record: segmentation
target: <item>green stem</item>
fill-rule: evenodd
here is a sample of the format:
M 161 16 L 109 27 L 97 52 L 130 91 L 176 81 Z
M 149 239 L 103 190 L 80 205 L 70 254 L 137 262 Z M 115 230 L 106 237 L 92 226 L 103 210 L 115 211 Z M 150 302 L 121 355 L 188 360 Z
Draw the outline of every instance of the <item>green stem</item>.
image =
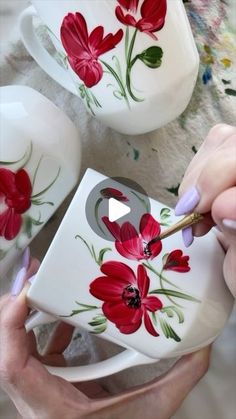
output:
M 136 28 L 132 37 L 128 51 L 127 58 L 126 80 L 126 84 L 129 94 L 134 101 L 139 102 L 143 101 L 143 99 L 140 99 L 135 96 L 132 91 L 131 86 L 131 82 L 130 78 L 131 74 L 131 70 L 133 65 L 136 60 L 132 60 L 132 54 L 135 41 L 138 29 Z M 132 61 L 134 61 L 133 63 L 132 65 Z
M 96 203 L 95 206 L 95 210 L 94 208 L 95 214 L 95 216 L 97 224 L 100 230 L 104 235 L 105 233 L 103 229 L 100 224 L 98 214 L 98 212 L 100 204 L 103 200 L 103 198 L 99 198 Z
M 34 195 L 31 196 L 32 199 L 36 198 L 42 195 L 50 189 L 56 181 L 60 173 L 61 169 L 61 167 L 59 167 L 58 171 L 55 177 L 51 183 L 44 189 L 38 193 Z
M 125 100 L 129 109 L 130 109 L 130 106 L 128 98 L 124 87 L 122 82 L 117 74 L 111 66 L 102 60 L 101 59 L 102 64 L 106 67 L 115 79 L 119 86 L 121 90 L 121 93 Z
M 173 303 L 175 305 L 181 308 L 182 308 L 184 307 L 174 301 L 169 295 L 165 296 L 167 297 L 169 301 Z M 163 290 L 165 289 L 163 285 L 163 280 L 164 278 L 162 276 L 162 270 L 159 276 L 161 289 Z
M 170 285 L 176 288 L 181 289 L 181 288 L 174 284 L 162 275 L 162 273 L 160 273 L 147 261 L 142 264 L 154 273 L 161 279 Z

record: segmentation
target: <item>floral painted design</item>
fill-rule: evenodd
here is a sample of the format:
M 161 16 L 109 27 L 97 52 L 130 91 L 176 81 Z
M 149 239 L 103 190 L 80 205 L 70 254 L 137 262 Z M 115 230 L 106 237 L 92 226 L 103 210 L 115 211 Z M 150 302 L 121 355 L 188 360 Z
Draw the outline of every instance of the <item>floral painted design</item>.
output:
M 162 0 L 118 0 L 114 14 L 117 19 L 126 28 L 121 28 L 114 34 L 110 33 L 104 36 L 104 27 L 100 25 L 92 29 L 89 35 L 85 17 L 79 11 L 75 13 L 69 13 L 64 18 L 61 25 L 60 35 L 62 43 L 67 56 L 61 53 L 63 64 L 67 68 L 67 60 L 73 70 L 78 76 L 83 83 L 78 85 L 78 92 L 93 115 L 95 115 L 93 106 L 101 108 L 101 101 L 98 101 L 91 89 L 100 82 L 105 72 L 109 74 L 115 83 L 108 83 L 106 87 L 113 87 L 113 96 L 119 100 L 125 100 L 128 108 L 131 108 L 130 101 L 141 102 L 145 98 L 138 98 L 134 91 L 131 74 L 133 67 L 138 60 L 151 69 L 157 69 L 162 63 L 163 50 L 160 46 L 154 45 L 149 46 L 148 48 L 133 55 L 136 38 L 139 32 L 145 33 L 151 37 L 154 42 L 158 40 L 156 33 L 162 29 L 165 23 L 165 19 L 167 10 L 167 0 Z M 111 63 L 103 60 L 101 56 L 112 50 L 123 41 L 126 64 L 122 67 L 116 55 L 113 55 Z
M 147 33 L 150 36 L 155 40 L 157 40 L 157 37 L 154 33 L 162 29 L 164 25 L 167 8 L 166 0 L 152 1 L 154 0 L 144 0 L 141 5 L 140 12 L 141 18 L 137 19 L 135 15 L 137 14 L 140 1 L 139 0 L 133 1 L 135 0 L 118 0 L 119 6 L 116 7 L 116 15 L 118 20 L 125 25 L 134 27 L 138 29 L 139 31 Z M 131 14 L 125 12 L 132 12 L 132 16 Z
M 103 198 L 108 199 L 113 198 L 119 201 L 123 202 L 127 202 L 129 201 L 127 197 L 120 191 L 114 188 L 109 187 L 101 190 L 100 192 Z
M 16 239 L 13 244 L 16 247 L 18 247 L 18 238 L 21 233 L 26 235 L 28 238 L 32 238 L 32 230 L 33 226 L 40 226 L 44 222 L 41 218 L 41 213 L 39 212 L 38 220 L 30 215 L 29 211 L 32 206 L 40 206 L 45 204 L 54 205 L 53 202 L 43 201 L 43 196 L 52 186 L 56 181 L 60 172 L 60 166 L 55 177 L 48 186 L 41 191 L 34 194 L 34 187 L 38 172 L 40 169 L 40 165 L 43 159 L 43 156 L 40 157 L 32 178 L 27 168 L 27 164 L 31 158 L 33 150 L 32 144 L 30 144 L 23 156 L 18 161 L 0 161 L 0 236 L 9 241 Z M 0 260 L 4 258 L 10 249 L 10 247 L 8 250 L 0 249 Z M 7 166 L 12 166 L 16 166 L 14 171 Z
M 111 223 L 106 216 L 102 218 L 108 229 L 115 238 L 115 249 L 125 259 L 137 261 L 135 269 L 131 269 L 125 262 L 114 260 L 103 261 L 112 249 L 107 247 L 98 250 L 83 237 L 78 234 L 74 237 L 80 240 L 86 247 L 99 270 L 97 276 L 90 281 L 89 292 L 96 300 L 92 305 L 76 300 L 76 307 L 68 314 L 60 317 L 71 317 L 86 312 L 96 313 L 88 323 L 91 333 L 104 333 L 110 321 L 122 334 L 132 334 L 143 327 L 147 333 L 156 338 L 161 335 L 168 339 L 172 339 L 177 342 L 181 342 L 181 337 L 174 331 L 174 324 L 177 320 L 179 324 L 185 322 L 184 308 L 178 301 L 189 301 L 193 303 L 200 303 L 199 299 L 182 291 L 180 287 L 166 277 L 169 271 L 173 271 L 171 276 L 185 274 L 191 270 L 189 255 L 184 255 L 182 249 L 174 249 L 161 256 L 162 248 L 161 240 L 154 242 L 153 246 L 147 247 L 150 241 L 159 236 L 161 229 L 161 220 L 165 220 L 170 216 L 168 208 L 162 208 L 160 212 L 160 221 L 155 220 L 151 214 L 145 213 L 140 217 L 139 234 L 132 224 L 127 222 L 120 225 L 115 222 Z M 107 196 L 107 189 L 114 194 L 114 189 L 119 196 L 127 197 L 120 191 L 112 188 L 106 188 L 105 196 Z M 149 272 L 155 280 L 155 288 L 151 284 Z M 155 262 L 158 258 L 158 266 L 162 265 L 161 269 L 157 269 Z M 98 299 L 103 303 L 101 305 L 97 304 Z
M 150 280 L 144 266 L 139 265 L 137 269 L 137 277 L 130 267 L 123 263 L 114 261 L 110 261 L 104 263 L 101 267 L 101 271 L 105 276 L 96 278 L 90 285 L 90 293 L 95 297 L 103 301 L 102 310 L 107 319 L 114 323 L 121 333 L 128 334 L 133 333 L 139 329 L 143 321 L 146 329 L 152 336 L 158 336 L 157 332 L 154 328 L 150 319 L 148 312 L 155 312 L 162 308 L 162 302 L 156 296 L 148 295 Z
M 163 266 L 163 270 L 172 270 L 178 272 L 186 272 L 190 271 L 189 262 L 189 256 L 184 256 L 182 250 L 178 249 L 174 251 L 173 251 L 168 254 L 165 255 L 165 262 Z
M 30 208 L 31 204 L 30 197 L 31 197 L 32 187 L 30 179 L 27 172 L 23 169 L 19 170 L 15 173 L 9 169 L 4 168 L 0 168 L 0 198 L 2 202 L 3 209 L 0 215 L 0 236 L 4 237 L 7 240 L 11 240 L 15 238 L 18 234 L 22 225 L 23 218 L 22 215 L 24 213 Z
M 74 14 L 70 13 L 63 19 L 61 27 L 61 37 L 62 43 L 66 51 L 69 62 L 72 68 L 84 83 L 86 87 L 91 87 L 97 84 L 101 80 L 103 73 L 103 69 L 101 64 L 98 59 L 101 55 L 114 48 L 121 40 L 123 36 L 123 30 L 119 29 L 114 35 L 110 33 L 104 37 L 104 28 L 101 26 L 96 27 L 89 36 L 86 22 L 81 13 L 78 12 Z
M 149 245 L 149 242 L 160 234 L 161 229 L 160 227 L 160 223 L 153 218 L 151 214 L 145 213 L 140 220 L 139 233 L 138 233 L 133 225 L 129 222 L 124 222 L 121 226 L 116 222 L 110 222 L 108 218 L 105 215 L 102 219 L 108 229 L 115 239 L 116 239 L 115 244 L 116 249 L 120 254 L 126 258 L 135 260 L 150 259 L 152 260 L 154 258 L 160 253 L 162 249 L 162 245 L 161 241 L 157 241 Z

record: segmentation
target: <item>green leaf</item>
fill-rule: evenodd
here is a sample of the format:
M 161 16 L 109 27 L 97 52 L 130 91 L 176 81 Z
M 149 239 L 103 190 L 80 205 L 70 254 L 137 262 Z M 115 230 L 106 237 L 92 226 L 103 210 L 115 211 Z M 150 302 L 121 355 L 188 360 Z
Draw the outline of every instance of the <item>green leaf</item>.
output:
M 140 54 L 138 54 L 137 58 L 141 60 L 145 65 L 151 68 L 157 68 L 161 66 L 162 60 L 163 52 L 161 48 L 157 46 L 151 46 L 145 50 Z
M 183 323 L 184 321 L 184 315 L 182 311 L 183 310 L 181 310 L 175 306 L 171 306 L 169 307 L 165 307 L 161 309 L 161 310 L 162 313 L 166 313 L 168 317 L 172 317 L 174 316 L 174 312 L 178 317 L 179 321 L 179 323 Z
M 107 251 L 111 251 L 113 249 L 109 248 L 104 248 L 100 250 L 97 262 L 98 262 L 99 266 L 100 265 L 103 263 L 103 259 L 105 254 Z
M 84 238 L 78 234 L 75 236 L 75 239 L 79 238 L 86 246 L 89 252 L 92 257 L 93 259 L 94 257 L 94 255 L 91 249 L 90 248 L 90 247 Z
M 165 265 L 169 255 L 169 253 L 165 253 L 163 257 L 162 258 L 162 265 L 164 266 Z
M 181 339 L 176 333 L 170 325 L 165 319 L 160 318 L 160 323 L 162 330 L 166 337 L 166 338 L 170 338 L 175 340 L 176 342 L 180 342 L 181 340 Z
M 93 331 L 90 331 L 91 334 L 100 334 L 104 332 L 105 332 L 106 328 L 107 328 L 107 324 L 106 323 L 103 325 L 95 327 Z
M 104 199 L 100 197 L 96 202 L 94 209 L 95 217 L 97 224 L 100 230 L 104 235 L 105 233 L 103 229 L 100 224 L 99 219 L 99 207 L 101 203 L 103 200 Z
M 93 305 L 89 305 L 81 303 L 80 303 L 77 301 L 75 301 L 76 304 L 81 306 L 82 307 L 83 307 L 90 310 L 97 309 L 100 307 Z
M 157 321 L 156 314 L 155 312 L 151 312 L 151 314 L 152 320 L 155 326 L 157 325 Z
M 191 301 L 200 303 L 201 301 L 198 299 L 187 294 L 177 291 L 169 289 L 158 289 L 151 291 L 150 294 L 160 294 L 170 296 L 168 295 L 175 297 Z
M 164 220 L 170 217 L 171 213 L 171 210 L 168 208 L 162 208 L 160 212 L 160 217 L 163 221 Z
M 87 323 L 92 326 L 99 326 L 104 324 L 105 322 L 106 324 L 107 319 L 106 321 L 105 315 L 104 317 L 96 318 L 95 316 L 94 320 L 90 321 L 92 322 Z
M 60 166 L 55 177 L 52 181 L 48 186 L 38 193 L 33 195 L 32 196 L 33 199 L 38 197 L 42 195 L 46 192 L 51 188 L 58 178 L 61 170 L 61 168 Z M 38 170 L 38 169 L 39 168 L 35 169 Z

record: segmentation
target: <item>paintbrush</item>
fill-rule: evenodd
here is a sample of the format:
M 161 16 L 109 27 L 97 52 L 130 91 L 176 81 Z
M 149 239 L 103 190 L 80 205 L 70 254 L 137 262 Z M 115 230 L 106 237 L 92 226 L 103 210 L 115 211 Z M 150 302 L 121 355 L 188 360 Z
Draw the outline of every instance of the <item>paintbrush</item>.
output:
M 152 239 L 148 244 L 148 246 L 158 241 L 170 236 L 183 229 L 187 227 L 197 223 L 203 219 L 204 218 L 202 214 L 196 213 L 191 213 L 183 218 L 179 221 L 162 232 L 161 231 L 160 235 Z

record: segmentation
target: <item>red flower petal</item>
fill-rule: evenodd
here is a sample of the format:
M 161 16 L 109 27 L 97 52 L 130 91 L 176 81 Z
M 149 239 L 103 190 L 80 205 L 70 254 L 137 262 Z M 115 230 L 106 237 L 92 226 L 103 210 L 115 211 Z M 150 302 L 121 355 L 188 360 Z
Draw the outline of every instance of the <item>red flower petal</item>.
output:
M 118 279 L 127 285 L 128 284 L 136 284 L 136 278 L 134 273 L 132 269 L 128 266 L 121 262 L 115 261 L 110 261 L 103 263 L 101 267 L 101 272 L 108 276 L 110 276 Z
M 78 13 L 72 14 L 74 13 L 70 13 L 64 17 L 61 27 L 61 37 L 62 43 L 68 55 L 72 55 L 77 56 L 83 51 L 88 51 L 88 36 L 87 25 L 85 20 L 82 14 Z
M 0 190 L 3 195 L 6 196 L 14 194 L 16 190 L 15 181 L 15 173 L 8 169 L 2 168 L 0 168 Z
M 135 254 L 135 255 L 132 254 L 124 247 L 122 242 L 116 241 L 115 244 L 115 246 L 117 250 L 120 254 L 122 256 L 128 259 L 133 260 L 140 260 L 144 258 L 141 255 L 140 257 Z
M 140 221 L 140 232 L 144 241 L 148 242 L 152 240 L 154 238 L 159 235 L 161 230 L 160 225 L 152 216 L 152 215 L 147 213 L 143 215 Z
M 138 234 L 134 226 L 129 222 L 126 222 L 122 224 L 120 231 L 120 240 L 122 243 L 124 249 L 139 260 L 139 259 L 144 257 L 142 240 L 141 239 Z
M 149 315 L 145 309 L 144 311 L 144 323 L 147 330 L 150 334 L 156 337 L 159 336 L 159 335 L 155 329 L 154 328 L 150 318 Z
M 103 219 L 102 220 L 110 232 L 116 240 L 120 241 L 120 227 L 118 223 L 116 222 L 110 222 L 108 217 L 106 216 L 105 216 L 101 218 Z
M 14 212 L 14 209 L 10 208 L 0 214 L 0 236 L 2 236 L 7 240 L 11 240 L 15 238 L 19 232 L 22 224 L 22 217 Z
M 31 181 L 27 172 L 23 169 L 22 169 L 17 172 L 16 173 L 15 179 L 17 190 L 26 197 L 30 198 L 32 192 L 32 188 Z
M 129 14 L 124 15 L 122 8 L 119 6 L 117 6 L 115 10 L 115 13 L 118 20 L 122 23 L 126 25 L 135 27 L 137 22 L 133 16 Z
M 116 47 L 116 46 L 121 40 L 123 36 L 123 30 L 121 29 L 119 29 L 114 35 L 112 34 L 111 33 L 106 36 L 100 44 L 99 47 L 98 52 L 98 56 L 102 55 L 103 54 Z
M 139 265 L 137 271 L 137 281 L 140 292 L 141 299 L 143 299 L 147 295 L 149 288 L 150 284 L 150 280 L 148 276 L 145 268 L 143 265 Z
M 108 301 L 112 302 L 117 301 L 121 301 L 122 292 L 127 285 L 129 285 L 129 281 L 128 281 L 124 278 L 125 279 L 121 278 L 118 279 L 111 276 L 107 277 L 108 276 L 102 276 L 104 277 L 99 277 L 94 280 L 90 285 L 90 293 L 97 298 L 103 301 Z
M 162 309 L 163 305 L 161 301 L 155 296 L 150 296 L 150 295 L 148 296 L 142 300 L 142 302 L 146 309 L 152 312 Z
M 157 241 L 157 242 L 151 244 L 149 247 L 151 254 L 150 259 L 152 260 L 154 258 L 161 252 L 162 248 L 162 243 L 161 241 Z
M 105 302 L 102 307 L 104 315 L 111 321 L 116 324 L 117 327 L 122 326 L 130 325 L 139 323 L 141 321 L 142 317 L 142 309 L 135 309 L 131 308 L 126 305 L 125 305 L 123 301 L 122 301 L 118 303 L 113 303 Z
M 120 5 L 127 10 L 131 10 L 132 12 L 136 12 L 138 7 L 139 0 L 117 0 Z
M 123 325 L 118 327 L 121 333 L 126 334 L 131 334 L 137 331 L 140 327 L 142 323 L 142 320 L 139 321 L 139 322 L 129 325 L 123 326 Z
M 102 41 L 104 33 L 104 29 L 102 26 L 98 26 L 92 31 L 89 37 L 89 44 L 91 52 L 92 52 L 96 54 L 99 47 Z
M 188 262 L 189 262 L 189 256 L 183 256 L 183 254 L 182 250 L 178 249 L 177 249 L 173 251 L 168 255 L 165 265 L 164 264 L 163 269 L 168 270 L 172 270 L 178 272 L 186 272 L 190 271 L 191 267 L 190 269 Z
M 81 60 L 77 58 L 72 57 L 68 57 L 69 61 L 71 65 L 71 66 L 75 72 L 80 78 L 84 83 L 86 87 L 90 88 L 98 83 L 101 79 L 103 74 L 103 70 L 101 65 L 98 61 L 94 60 Z

